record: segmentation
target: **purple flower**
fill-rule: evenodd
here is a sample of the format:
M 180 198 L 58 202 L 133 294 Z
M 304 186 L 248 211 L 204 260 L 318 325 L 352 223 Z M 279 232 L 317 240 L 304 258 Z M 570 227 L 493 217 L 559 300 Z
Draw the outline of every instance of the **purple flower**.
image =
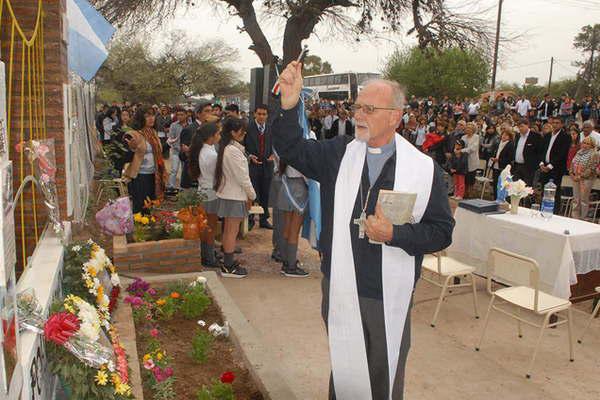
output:
M 150 289 L 150 284 L 142 279 L 140 278 L 136 278 L 133 283 L 132 283 L 127 287 L 127 291 L 131 294 L 135 294 L 137 296 L 141 297 L 144 293 Z
M 159 368 L 161 367 L 155 366 L 152 370 L 154 376 L 157 382 L 161 382 L 168 378 L 164 371 L 163 371 Z
M 138 307 L 142 305 L 143 305 L 144 302 L 140 297 L 136 296 L 126 296 L 124 300 L 125 302 L 130 304 L 134 307 Z
M 157 291 L 153 288 L 149 288 L 147 292 L 149 295 L 153 296 L 157 294 Z

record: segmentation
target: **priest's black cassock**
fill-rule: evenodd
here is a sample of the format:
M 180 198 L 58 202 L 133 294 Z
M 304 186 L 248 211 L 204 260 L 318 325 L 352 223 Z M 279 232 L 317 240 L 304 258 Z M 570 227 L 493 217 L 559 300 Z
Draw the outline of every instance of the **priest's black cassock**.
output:
M 423 255 L 444 249 L 450 245 L 454 223 L 449 205 L 441 168 L 398 135 L 395 135 L 395 148 L 383 166 L 379 175 L 371 185 L 366 154 L 367 146 L 347 135 L 323 141 L 307 140 L 303 138 L 298 116 L 299 106 L 289 110 L 282 110 L 277 113 L 272 126 L 274 146 L 282 161 L 294 167 L 307 177 L 319 181 L 321 190 L 322 227 L 320 243 L 322 253 L 323 291 L 322 311 L 325 323 L 328 328 L 332 366 L 332 379 L 329 398 L 341 400 L 398 400 L 403 398 L 404 368 L 410 345 L 410 309 L 412 292 L 419 277 Z M 384 245 L 370 244 L 368 238 L 360 238 L 358 220 L 366 203 L 366 215 L 373 215 L 380 188 L 418 193 L 414 223 L 393 227 L 393 240 Z

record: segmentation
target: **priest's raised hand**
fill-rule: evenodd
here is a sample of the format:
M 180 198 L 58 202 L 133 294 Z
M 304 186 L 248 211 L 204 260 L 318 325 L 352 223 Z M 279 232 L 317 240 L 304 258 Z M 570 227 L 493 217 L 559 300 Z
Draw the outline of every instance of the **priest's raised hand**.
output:
M 368 217 L 365 224 L 365 232 L 368 237 L 373 241 L 384 243 L 393 240 L 393 224 L 389 220 L 384 214 L 380 205 L 381 204 L 376 204 L 375 214 Z
M 294 108 L 298 102 L 303 83 L 302 72 L 302 65 L 300 62 L 292 61 L 279 76 L 281 107 L 285 110 L 289 110 Z

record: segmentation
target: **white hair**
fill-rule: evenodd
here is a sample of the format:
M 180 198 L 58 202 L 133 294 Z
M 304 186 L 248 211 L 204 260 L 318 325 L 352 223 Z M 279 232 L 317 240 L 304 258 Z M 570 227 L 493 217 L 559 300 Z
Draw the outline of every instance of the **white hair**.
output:
M 373 84 L 382 84 L 389 87 L 391 90 L 392 98 L 392 102 L 391 106 L 398 109 L 402 110 L 406 103 L 406 99 L 404 91 L 402 87 L 398 82 L 384 79 L 372 79 L 367 81 L 364 85 L 364 87 Z

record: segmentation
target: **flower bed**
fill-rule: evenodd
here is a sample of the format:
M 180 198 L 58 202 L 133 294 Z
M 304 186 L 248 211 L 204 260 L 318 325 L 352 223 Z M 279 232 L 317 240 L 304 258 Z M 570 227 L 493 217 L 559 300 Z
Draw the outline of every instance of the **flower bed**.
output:
M 137 344 L 144 384 L 144 398 L 157 400 L 176 399 L 220 400 L 259 400 L 263 398 L 249 374 L 233 344 L 227 338 L 228 330 L 219 311 L 208 296 L 204 287 L 205 279 L 201 277 L 190 285 L 181 283 L 153 287 L 141 280 L 137 280 L 127 288 L 130 295 L 125 300 L 132 305 L 137 335 Z

